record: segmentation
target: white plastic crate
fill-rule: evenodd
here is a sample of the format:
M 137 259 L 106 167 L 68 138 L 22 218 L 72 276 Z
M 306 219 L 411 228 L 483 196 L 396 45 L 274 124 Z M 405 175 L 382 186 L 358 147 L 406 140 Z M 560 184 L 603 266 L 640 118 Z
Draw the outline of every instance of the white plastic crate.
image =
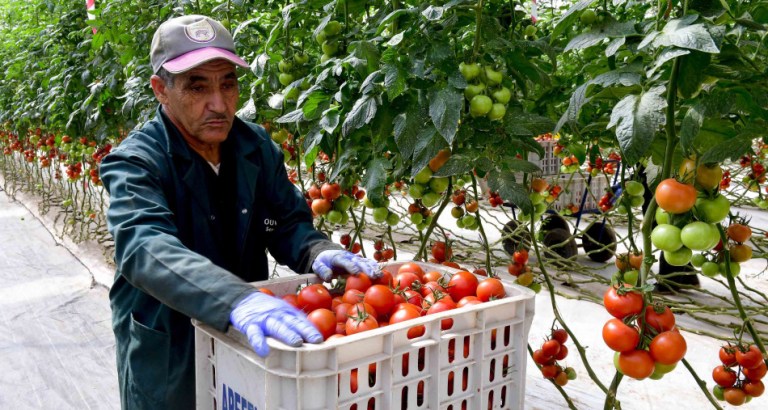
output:
M 605 193 L 608 186 L 608 181 L 603 174 L 593 177 L 590 183 L 583 208 L 581 202 L 585 193 L 586 183 L 589 178 L 578 174 L 560 174 L 555 181 L 550 181 L 550 183 L 554 182 L 561 186 L 563 189 L 557 199 L 552 205 L 552 208 L 559 211 L 564 209 L 572 203 L 583 210 L 594 210 L 598 209 L 598 203 L 600 199 Z
M 560 158 L 556 157 L 554 154 L 554 148 L 557 143 L 557 140 L 537 140 L 544 150 L 544 155 L 540 158 L 538 154 L 534 152 L 530 153 L 528 157 L 529 161 L 539 166 L 542 170 L 542 175 L 545 176 L 557 174 L 560 168 L 561 162 Z
M 343 409 L 354 410 L 377 409 L 523 409 L 527 352 L 527 340 L 534 313 L 534 293 L 526 288 L 503 282 L 507 295 L 502 299 L 435 314 L 332 340 L 316 345 L 306 344 L 298 348 L 287 346 L 273 339 L 267 339 L 272 352 L 265 358 L 258 358 L 242 334 L 232 328 L 225 334 L 195 321 L 196 357 L 197 409 L 242 409 L 309 410 Z M 319 282 L 313 274 L 254 283 L 258 287 L 267 287 L 278 295 L 295 292 L 298 284 Z M 421 324 L 426 328 L 422 336 L 410 340 L 407 336 L 408 329 Z M 420 263 L 424 269 L 451 273 L 457 271 L 444 266 Z M 441 332 L 441 321 L 447 318 L 453 319 L 453 327 Z M 393 274 L 402 263 L 387 264 Z

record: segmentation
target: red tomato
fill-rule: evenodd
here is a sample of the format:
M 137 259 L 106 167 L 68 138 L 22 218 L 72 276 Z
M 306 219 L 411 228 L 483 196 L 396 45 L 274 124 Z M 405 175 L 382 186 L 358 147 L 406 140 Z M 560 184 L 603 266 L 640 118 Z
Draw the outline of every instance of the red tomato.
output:
M 372 285 L 365 293 L 364 302 L 370 304 L 375 309 L 377 318 L 382 318 L 389 314 L 395 304 L 395 300 L 393 292 L 389 287 L 382 285 Z
M 552 333 L 552 338 L 556 340 L 561 344 L 564 344 L 568 339 L 568 333 L 563 329 L 554 329 Z
M 404 291 L 404 296 L 409 304 L 411 304 L 416 306 L 421 307 L 423 303 L 423 297 L 420 293 L 416 291 L 411 289 L 408 289 Z
M 719 352 L 719 357 L 724 366 L 728 366 L 729 367 L 734 365 L 737 363 L 735 354 L 736 348 L 730 345 L 726 346 L 722 346 Z
M 760 397 L 764 393 L 765 389 L 763 382 L 758 380 L 759 381 L 750 381 L 742 385 L 743 390 L 748 396 L 755 397 Z
M 450 304 L 443 301 L 439 301 L 430 306 L 426 313 L 428 315 L 446 311 L 451 310 L 456 306 L 452 307 Z M 445 330 L 450 329 L 453 325 L 453 318 L 448 318 L 441 321 L 441 330 Z
M 337 322 L 336 325 L 336 330 L 335 334 L 327 338 L 326 340 L 330 340 L 335 338 L 344 336 L 346 333 L 346 327 L 345 329 L 346 324 L 346 320 L 343 322 Z
M 741 224 L 736 223 L 730 225 L 727 229 L 727 236 L 736 242 L 741 243 L 748 241 L 752 234 L 751 227 Z
M 331 310 L 332 306 L 332 296 L 326 287 L 321 284 L 313 284 L 303 288 L 299 291 L 297 300 L 299 308 L 306 312 L 310 312 L 317 309 L 323 308 Z
M 549 365 L 554 364 L 555 360 L 556 360 L 554 357 L 550 356 L 546 356 L 542 350 L 543 349 L 539 349 L 535 351 L 534 350 L 533 357 L 534 362 L 540 365 Z
M 736 406 L 740 406 L 746 402 L 746 395 L 744 391 L 740 388 L 736 387 L 725 388 L 723 394 L 725 401 L 732 405 Z
M 439 283 L 434 281 L 431 281 L 424 284 L 421 289 L 421 294 L 425 297 L 426 297 L 431 294 L 437 292 L 445 293 L 445 288 L 442 287 Z
M 333 309 L 337 322 L 346 322 L 349 315 L 350 310 L 352 309 L 353 305 L 345 302 L 342 302 Z
M 495 278 L 487 278 L 480 282 L 477 287 L 477 297 L 483 302 L 489 302 L 487 301 L 503 298 L 506 294 L 503 285 L 501 281 Z
M 369 316 L 362 318 L 355 318 L 351 317 L 346 321 L 345 327 L 346 335 L 351 335 L 365 331 L 375 329 L 379 327 L 377 321 L 374 317 L 369 315 Z
M 376 313 L 375 309 L 369 304 L 364 302 L 360 302 L 353 305 L 349 310 L 348 314 L 350 318 L 357 318 L 361 316 L 368 315 L 375 317 Z
M 553 357 L 557 360 L 561 360 L 565 359 L 568 355 L 568 350 L 567 346 L 561 344 L 559 352 Z
M 400 323 L 409 320 L 421 317 L 420 312 L 416 310 L 416 308 L 403 307 L 395 310 L 390 318 L 390 324 Z M 425 332 L 425 326 L 421 325 L 412 327 L 408 330 L 407 335 L 408 338 L 411 339 L 422 336 Z M 405 306 L 413 306 L 411 305 L 405 304 Z
M 645 311 L 645 323 L 656 330 L 656 332 L 661 332 L 668 331 L 674 328 L 675 324 L 675 317 L 669 307 L 665 306 L 663 312 L 659 313 L 655 310 L 655 306 L 647 305 Z
M 633 351 L 623 352 L 619 354 L 618 363 L 620 371 L 625 375 L 640 380 L 648 377 L 653 373 L 655 366 L 654 362 L 648 351 L 644 350 L 631 350 Z
M 602 336 L 607 346 L 613 350 L 619 352 L 627 352 L 635 349 L 640 340 L 639 332 L 634 328 L 627 325 L 619 319 L 613 318 L 606 322 L 602 330 Z
M 307 318 L 322 335 L 324 340 L 336 333 L 336 326 L 337 322 L 335 314 L 331 311 L 325 308 L 321 308 L 311 311 L 307 316 Z
M 525 269 L 524 265 L 522 265 L 514 262 L 509 264 L 508 265 L 508 273 L 513 276 L 518 276 L 522 273 L 523 273 Z
M 479 282 L 476 276 L 467 271 L 460 271 L 455 273 L 454 273 L 448 283 L 446 290 L 455 301 L 461 300 L 464 296 L 471 296 L 476 294 L 477 287 Z
M 456 269 L 462 269 L 460 265 L 458 263 L 451 261 L 444 261 L 440 264 Z
M 561 347 L 560 343 L 557 340 L 551 339 L 544 342 L 541 349 L 544 355 L 548 357 L 552 357 L 556 356 L 559 352 Z
M 528 256 L 528 251 L 524 249 L 522 249 L 515 252 L 514 251 L 513 258 L 514 262 L 520 265 L 524 265 L 528 262 L 529 254 Z
M 424 276 L 424 272 L 422 268 L 416 263 L 412 262 L 408 262 L 400 266 L 397 273 L 407 272 L 411 272 L 414 273 L 420 277 Z
M 373 281 L 374 284 L 378 284 L 387 286 L 388 287 L 392 287 L 393 283 L 393 277 L 392 273 L 387 270 L 382 270 L 382 272 L 381 276 Z
M 483 303 L 476 297 L 478 296 L 473 296 L 469 295 L 471 296 L 466 296 L 460 299 L 457 303 L 457 308 L 461 308 L 461 307 L 479 304 Z
M 342 301 L 346 303 L 354 304 L 363 301 L 364 297 L 364 292 L 359 290 L 353 289 L 349 289 L 351 290 L 346 291 L 342 297 Z
M 603 302 L 606 309 L 611 315 L 619 319 L 622 319 L 628 316 L 639 314 L 643 308 L 643 296 L 639 293 L 633 291 L 627 292 L 620 296 L 617 291 L 617 287 L 612 286 L 605 291 L 603 298 Z
M 655 362 L 668 365 L 675 364 L 683 358 L 687 350 L 687 343 L 681 334 L 676 331 L 664 331 L 654 337 L 649 346 L 649 351 Z
M 544 378 L 550 379 L 554 379 L 560 371 L 558 367 L 555 365 L 544 365 L 541 369 L 542 374 Z
M 754 345 L 750 345 L 749 348 L 744 351 L 737 349 L 736 354 L 736 359 L 739 365 L 741 365 L 745 369 L 752 369 L 758 367 L 761 363 L 764 364 L 760 350 Z
M 738 378 L 736 372 L 731 369 L 721 365 L 714 368 L 712 374 L 713 379 L 717 385 L 725 388 L 733 386 L 736 382 Z
M 295 307 L 299 308 L 298 301 L 298 296 L 295 294 L 289 294 L 284 296 L 283 295 L 282 299 L 291 305 Z
M 691 185 L 682 184 L 673 178 L 669 178 L 660 182 L 655 191 L 655 198 L 659 207 L 668 212 L 674 214 L 681 214 L 689 211 L 695 204 L 697 197 L 697 190 Z
M 344 303 L 341 296 L 334 296 L 332 299 L 332 306 L 331 310 L 335 311 L 337 306 L 342 303 Z
M 345 288 L 345 292 L 351 289 L 355 289 L 364 292 L 372 285 L 371 279 L 365 273 L 361 273 L 356 275 L 348 275 L 346 278 Z
M 759 365 L 755 367 L 750 369 L 742 368 L 742 372 L 747 379 L 751 381 L 759 381 L 765 376 L 768 369 L 766 366 L 765 362 L 761 361 Z
M 395 287 L 401 289 L 410 289 L 413 283 L 421 280 L 419 276 L 412 272 L 404 272 L 402 273 L 398 273 L 394 278 L 393 282 Z
M 441 272 L 437 271 L 430 271 L 426 273 L 425 273 L 422 278 L 422 282 L 426 283 L 431 281 L 438 282 L 443 278 L 443 274 Z
M 267 288 L 261 287 L 263 288 L 258 288 L 258 291 L 263 292 L 261 293 L 267 294 L 271 296 L 275 296 L 274 292 Z

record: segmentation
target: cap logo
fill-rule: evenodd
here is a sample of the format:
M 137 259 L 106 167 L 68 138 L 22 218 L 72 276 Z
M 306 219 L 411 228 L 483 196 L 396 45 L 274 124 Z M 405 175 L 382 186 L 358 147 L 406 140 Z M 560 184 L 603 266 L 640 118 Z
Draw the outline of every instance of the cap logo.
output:
M 215 39 L 216 35 L 215 31 L 213 27 L 207 19 L 204 19 L 200 21 L 189 25 L 185 27 L 185 32 L 188 38 L 194 42 L 201 43 L 205 43 L 210 42 Z

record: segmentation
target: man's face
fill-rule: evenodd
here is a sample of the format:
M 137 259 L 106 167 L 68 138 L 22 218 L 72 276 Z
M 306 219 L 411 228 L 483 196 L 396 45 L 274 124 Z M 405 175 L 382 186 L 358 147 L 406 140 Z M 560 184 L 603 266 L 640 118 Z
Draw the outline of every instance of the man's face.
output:
M 232 126 L 239 96 L 237 78 L 234 65 L 226 60 L 218 59 L 201 65 L 186 72 L 176 75 L 171 88 L 167 87 L 159 77 L 153 76 L 151 82 L 155 95 L 163 106 L 165 112 L 181 131 L 183 136 L 193 145 L 217 145 L 225 140 Z

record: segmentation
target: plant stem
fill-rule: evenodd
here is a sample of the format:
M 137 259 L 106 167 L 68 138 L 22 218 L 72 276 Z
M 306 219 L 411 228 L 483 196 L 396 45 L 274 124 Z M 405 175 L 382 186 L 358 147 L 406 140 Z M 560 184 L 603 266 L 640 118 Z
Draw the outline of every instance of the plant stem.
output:
M 431 223 L 427 228 L 426 232 L 421 242 L 420 250 L 416 253 L 415 260 L 426 260 L 426 255 L 425 251 L 427 243 L 431 234 L 438 222 L 438 218 L 449 202 L 451 202 L 451 197 L 449 193 L 452 191 L 452 183 L 450 181 L 443 201 L 436 212 L 433 214 L 433 218 Z
M 484 229 L 480 215 L 479 208 L 478 206 L 478 210 L 476 213 L 475 212 L 479 230 L 482 238 L 486 256 L 486 270 L 490 276 L 492 271 L 491 266 L 491 252 L 490 245 L 488 241 L 487 236 Z M 475 177 L 474 173 L 470 173 L 472 180 L 472 185 L 474 193 L 476 200 L 481 197 L 478 194 L 476 177 Z
M 607 392 L 606 399 L 604 406 L 604 410 L 609 410 L 617 407 L 616 393 L 620 383 L 623 377 L 623 374 L 617 371 L 616 372 L 610 386 L 610 390 Z
M 479 0 L 475 7 L 476 19 L 476 24 L 475 37 L 473 47 L 473 52 L 471 60 L 473 62 L 475 62 L 480 50 L 480 42 L 482 30 L 481 28 L 482 24 L 482 18 L 483 0 Z
M 683 364 L 689 371 L 695 380 L 697 384 L 703 392 L 714 408 L 721 410 L 723 409 L 717 402 L 708 389 L 707 390 L 706 383 L 700 379 L 694 370 L 687 361 L 686 359 L 681 359 Z

